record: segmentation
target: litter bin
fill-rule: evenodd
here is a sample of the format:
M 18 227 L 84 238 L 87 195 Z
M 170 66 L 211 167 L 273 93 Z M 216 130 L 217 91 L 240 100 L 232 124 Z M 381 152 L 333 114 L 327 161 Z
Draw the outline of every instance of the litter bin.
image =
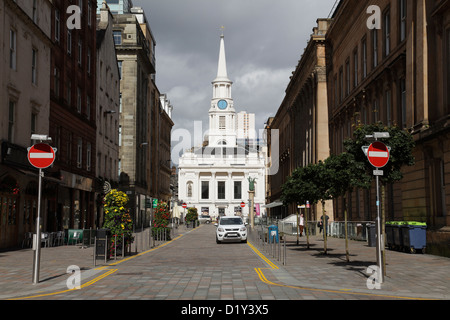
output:
M 402 250 L 404 246 L 403 243 L 402 226 L 403 226 L 405 222 L 401 221 L 397 222 L 392 222 L 393 240 L 393 248 L 397 250 Z
M 96 231 L 95 246 L 95 260 L 100 257 L 104 258 L 104 262 L 105 260 L 105 263 L 109 256 L 110 243 L 111 237 L 110 229 L 100 229 Z
M 366 225 L 367 230 L 367 234 L 368 246 L 371 247 L 376 247 L 376 224 L 370 223 Z
M 268 243 L 274 243 L 274 242 L 278 243 L 279 241 L 278 226 L 274 225 L 272 225 L 268 227 Z
M 393 222 L 386 222 L 385 226 L 386 242 L 388 249 L 392 249 L 394 246 L 394 230 Z
M 421 250 L 422 254 L 425 252 L 426 244 L 426 231 L 427 227 L 426 223 L 416 222 L 405 222 L 402 226 L 403 245 L 405 250 L 411 253 L 416 253 L 416 250 Z

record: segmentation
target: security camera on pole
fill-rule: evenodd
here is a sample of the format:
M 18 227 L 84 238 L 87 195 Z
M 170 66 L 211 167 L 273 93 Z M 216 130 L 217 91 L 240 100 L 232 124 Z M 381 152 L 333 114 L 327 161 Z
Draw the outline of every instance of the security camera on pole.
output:
M 379 177 L 384 175 L 383 170 L 379 170 L 387 165 L 389 161 L 390 157 L 390 148 L 383 143 L 378 141 L 379 138 L 390 138 L 390 134 L 387 132 L 375 132 L 374 134 L 366 137 L 368 139 L 375 139 L 374 143 L 367 147 L 367 146 L 362 147 L 363 150 L 372 166 L 373 166 L 377 169 L 373 171 L 373 174 L 376 178 L 376 182 L 377 196 L 376 200 L 377 212 L 377 260 L 379 268 L 379 273 L 378 278 L 379 284 L 384 282 L 383 276 L 384 278 L 384 267 L 382 255 L 382 250 L 384 250 L 384 239 L 382 239 L 381 229 L 382 229 L 381 221 L 380 202 L 380 196 Z
M 36 284 L 39 282 L 40 256 L 41 242 L 41 219 L 40 214 L 41 206 L 42 178 L 44 174 L 42 170 L 51 166 L 55 159 L 56 148 L 53 148 L 42 141 L 52 141 L 52 139 L 46 135 L 41 135 L 33 134 L 31 137 L 32 140 L 37 140 L 41 141 L 28 149 L 28 159 L 31 165 L 39 169 L 38 198 L 38 204 L 36 224 L 36 233 L 33 238 L 33 248 L 34 252 L 33 267 L 33 283 Z

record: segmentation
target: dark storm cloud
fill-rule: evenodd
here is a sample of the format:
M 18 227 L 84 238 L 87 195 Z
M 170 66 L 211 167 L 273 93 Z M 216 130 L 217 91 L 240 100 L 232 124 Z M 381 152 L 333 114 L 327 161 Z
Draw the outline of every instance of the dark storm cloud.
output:
M 237 112 L 244 111 L 256 113 L 256 127 L 261 129 L 268 117 L 274 115 L 281 103 L 292 72 L 297 65 L 318 18 L 327 18 L 336 0 L 226 0 L 133 0 L 134 5 L 143 7 L 145 11 L 156 42 L 156 60 L 157 66 L 156 83 L 161 93 L 167 93 L 174 108 L 173 117 L 175 128 L 193 129 L 193 121 L 204 121 L 203 128 L 208 129 L 208 112 L 212 95 L 211 81 L 216 77 L 221 26 L 226 26 L 224 30 L 228 72 L 229 78 L 234 82 L 232 94 Z

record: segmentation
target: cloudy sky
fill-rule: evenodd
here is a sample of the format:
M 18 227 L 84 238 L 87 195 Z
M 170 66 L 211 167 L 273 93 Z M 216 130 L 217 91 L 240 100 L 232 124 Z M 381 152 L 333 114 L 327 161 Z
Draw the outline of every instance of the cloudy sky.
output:
M 133 5 L 144 8 L 156 42 L 156 83 L 161 93 L 166 93 L 174 108 L 173 114 L 174 130 L 182 128 L 192 132 L 194 121 L 203 121 L 203 130 L 209 129 L 208 113 L 212 96 L 212 80 L 216 77 L 221 30 L 222 25 L 224 29 L 228 76 L 233 82 L 232 95 L 236 111 L 246 111 L 256 114 L 256 129 L 263 128 L 267 119 L 275 114 L 284 97 L 289 78 L 297 65 L 318 18 L 327 18 L 337 0 L 133 0 Z

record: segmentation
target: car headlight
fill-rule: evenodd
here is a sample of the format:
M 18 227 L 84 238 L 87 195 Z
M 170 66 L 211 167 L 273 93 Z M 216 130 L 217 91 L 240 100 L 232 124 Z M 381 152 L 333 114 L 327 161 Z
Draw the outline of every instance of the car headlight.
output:
M 224 232 L 224 229 L 220 227 L 218 229 L 219 232 Z
M 241 226 L 240 231 L 246 231 L 247 230 L 246 227 L 242 227 Z

